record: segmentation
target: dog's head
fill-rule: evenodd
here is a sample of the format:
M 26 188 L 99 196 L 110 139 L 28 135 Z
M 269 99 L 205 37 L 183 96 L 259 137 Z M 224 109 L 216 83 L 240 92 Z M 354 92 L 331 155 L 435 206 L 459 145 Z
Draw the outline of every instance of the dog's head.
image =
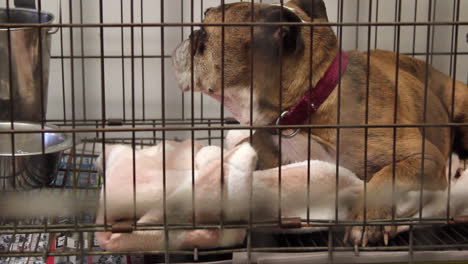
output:
M 253 124 L 267 124 L 273 121 L 282 110 L 286 109 L 295 103 L 309 87 L 311 43 L 313 48 L 313 73 L 320 73 L 321 69 L 320 65 L 336 55 L 337 50 L 336 37 L 329 26 L 315 26 L 311 35 L 311 27 L 297 24 L 306 21 L 328 22 L 325 6 L 322 0 L 293 0 L 283 6 L 266 4 L 234 3 L 206 10 L 204 22 L 206 25 L 193 32 L 189 38 L 178 46 L 173 55 L 173 60 L 179 85 L 185 91 L 192 89 L 205 93 L 220 101 L 224 93 L 224 104 L 241 123 L 248 124 L 252 108 Z M 253 21 L 271 24 L 253 26 L 236 24 Z M 230 24 L 221 28 L 222 23 Z M 280 109 L 280 90 L 282 99 Z M 317 82 L 315 75 L 312 82 Z M 286 23 L 281 25 L 276 22 Z M 296 24 L 286 24 L 291 22 Z

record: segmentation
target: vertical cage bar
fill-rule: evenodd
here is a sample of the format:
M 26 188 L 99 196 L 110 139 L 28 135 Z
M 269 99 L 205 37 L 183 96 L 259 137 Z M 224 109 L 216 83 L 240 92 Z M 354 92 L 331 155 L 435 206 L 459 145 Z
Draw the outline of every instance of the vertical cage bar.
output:
M 170 263 L 169 244 L 169 234 L 167 218 L 167 183 L 166 160 L 166 131 L 161 131 L 162 135 L 162 151 L 163 155 L 162 159 L 163 175 L 163 214 L 164 236 L 164 254 L 166 263 Z M 161 114 L 162 124 L 163 129 L 166 125 L 166 120 L 165 81 L 165 28 L 163 25 L 160 30 L 161 38 L 161 90 L 162 110 Z M 161 0 L 160 9 L 161 23 L 165 23 L 165 9 L 164 0 Z
M 121 44 L 121 62 L 122 66 L 121 70 L 122 94 L 122 99 L 123 121 L 126 121 L 126 83 L 125 72 L 126 74 L 125 67 L 125 43 L 124 32 L 125 34 L 124 26 L 122 26 L 120 31 L 121 35 L 121 40 L 120 38 Z M 123 25 L 124 21 L 124 7 L 123 0 L 120 0 L 120 21 Z
M 457 78 L 458 46 L 459 29 L 459 25 L 455 25 L 455 32 L 453 32 L 453 26 L 452 29 L 451 58 L 451 66 L 450 64 L 451 71 L 450 75 L 452 76 L 452 95 L 451 99 L 450 120 L 454 120 L 455 108 L 456 84 Z M 460 21 L 460 0 L 454 0 L 453 4 L 454 6 L 453 21 Z M 451 199 L 451 181 L 449 178 L 448 185 L 447 210 L 447 221 L 450 220 L 451 212 L 450 213 Z M 451 173 L 452 161 L 452 157 L 450 154 L 449 165 L 449 174 L 451 177 L 452 171 Z M 464 161 L 465 165 L 466 170 L 466 161 Z M 452 60 L 454 65 L 452 67 Z M 453 54 L 453 61 L 452 59 Z M 450 134 L 453 135 L 453 133 Z
M 427 121 L 427 102 L 428 94 L 430 63 L 430 52 L 431 30 L 431 26 L 429 23 L 427 27 L 426 46 L 426 63 L 425 72 L 426 70 L 425 76 L 423 105 L 423 123 L 425 124 Z M 419 208 L 419 221 L 422 222 L 423 214 L 423 204 L 424 182 L 425 182 L 424 175 L 425 167 L 424 169 L 425 164 L 426 150 L 426 131 L 427 133 L 426 127 L 422 127 L 422 150 L 421 173 L 421 177 L 420 175 L 421 181 L 420 187 Z M 428 15 L 428 22 L 432 22 L 432 16 L 431 18 L 433 4 L 433 0 L 429 0 Z
M 398 123 L 398 105 L 399 87 L 400 55 L 400 48 L 401 42 L 400 44 L 401 32 L 401 26 L 398 25 L 396 29 L 396 66 L 395 87 L 394 104 L 393 123 L 396 124 Z M 396 186 L 396 155 L 397 129 L 395 126 L 393 129 L 392 160 L 392 221 L 395 222 L 396 206 L 396 198 L 395 194 Z M 397 22 L 401 22 L 402 4 L 401 0 L 398 0 Z
M 192 157 L 191 161 L 192 173 L 191 177 L 192 183 L 192 225 L 194 229 L 196 226 L 196 200 L 195 202 L 196 197 L 195 174 L 195 166 L 194 162 L 195 152 L 195 132 L 193 128 L 195 127 L 195 112 L 194 91 L 195 87 L 194 62 L 194 56 L 195 56 L 194 52 L 191 52 L 191 88 L 190 92 L 191 112 L 191 125 L 190 123 L 191 128 L 190 132 L 191 136 L 191 151 Z M 193 23 L 195 19 L 194 14 L 194 4 L 195 6 L 194 0 L 191 0 L 190 9 L 190 22 Z M 193 41 L 194 28 L 192 24 L 190 27 L 190 39 L 191 49 L 195 44 Z
M 355 49 L 358 50 L 359 48 L 359 39 L 360 35 L 359 28 L 360 30 L 359 25 L 356 26 L 355 39 L 356 37 L 355 44 Z M 357 0 L 356 15 L 356 23 L 359 23 L 360 21 L 360 4 L 361 0 Z
M 141 76 L 142 96 L 142 120 L 145 121 L 146 119 L 146 111 L 145 80 L 145 56 L 144 35 L 144 31 L 145 27 L 142 26 L 141 29 L 141 36 L 140 34 L 141 40 Z M 144 21 L 144 0 L 140 0 L 140 12 L 141 18 L 140 16 L 140 21 L 143 25 Z M 161 58 L 164 62 L 165 55 L 161 53 Z
M 364 121 L 366 125 L 369 124 L 369 96 L 370 80 L 371 46 L 371 38 L 372 30 L 371 26 L 368 26 L 367 35 L 367 54 L 366 77 L 366 96 L 365 105 L 366 103 Z M 365 229 L 365 225 L 367 222 L 367 183 L 368 173 L 367 169 L 368 155 L 369 131 L 367 127 L 364 130 L 364 182 L 363 180 L 364 188 L 364 195 L 363 199 L 364 204 L 363 208 L 364 212 L 363 226 L 363 230 Z M 373 21 L 372 20 L 372 0 L 369 0 L 369 22 Z
M 203 123 L 204 120 L 204 94 L 202 93 L 200 93 L 200 118 Z M 200 21 L 203 21 L 204 9 L 204 1 L 202 0 L 200 0 Z
M 182 90 L 181 95 L 181 116 L 182 120 L 185 120 L 185 94 Z M 180 10 L 180 14 L 181 18 L 180 22 L 183 23 L 184 23 L 184 0 L 180 0 L 181 9 Z M 184 35 L 184 27 L 182 26 L 180 27 L 181 31 L 180 33 L 181 35 L 181 42 L 183 42 L 185 38 Z M 193 32 L 192 28 L 191 27 L 191 32 Z M 193 89 L 193 84 L 192 87 Z M 193 77 L 193 74 L 192 75 Z
M 451 28 L 451 43 L 449 69 L 449 76 L 453 76 L 453 64 L 454 54 L 455 36 L 455 25 L 452 25 Z M 456 2 L 458 0 L 452 0 L 453 7 L 452 14 L 452 21 L 455 22 L 456 22 L 457 5 Z
M 47 87 L 44 87 L 44 76 L 43 61 L 44 63 L 43 54 L 43 45 L 42 41 L 43 39 L 42 32 L 43 34 L 43 30 L 41 27 L 37 28 L 38 34 L 38 38 L 39 60 L 40 85 L 41 115 L 41 129 L 45 129 L 46 115 L 46 109 L 44 92 Z M 45 153 L 45 133 L 41 131 L 41 151 L 44 156 Z M 38 19 L 37 23 L 41 23 L 42 1 L 38 1 L 38 7 L 37 11 Z
M 131 124 L 132 128 L 136 128 L 136 105 L 135 101 L 136 97 L 135 81 L 135 27 L 130 27 L 130 35 L 131 39 L 130 44 L 131 76 L 131 90 L 132 94 L 131 98 L 132 116 Z M 131 134 L 132 158 L 132 177 L 133 197 L 132 195 L 133 203 L 133 223 L 136 228 L 137 225 L 137 208 L 136 197 L 137 197 L 136 188 L 136 134 L 133 130 Z M 134 1 L 130 1 L 130 20 L 131 24 L 135 24 L 135 14 Z M 160 59 L 163 60 L 163 55 Z
M 414 262 L 414 226 L 412 225 L 410 225 L 409 234 L 409 247 L 408 262 L 411 264 L 415 263 Z
M 10 120 L 11 124 L 10 126 L 11 130 L 15 130 L 14 122 L 15 122 L 14 116 L 14 112 L 15 106 L 14 99 L 15 97 L 13 87 L 12 52 L 12 47 L 11 28 L 7 28 L 7 38 L 8 60 L 8 76 L 9 80 L 8 81 L 10 97 Z M 11 141 L 12 165 L 11 163 L 12 171 L 12 189 L 16 189 L 16 162 L 15 137 L 15 133 L 11 133 Z M 6 3 L 7 17 L 7 21 L 10 21 L 11 12 L 10 7 L 9 1 L 7 0 Z M 8 176 L 7 173 L 11 173 L 4 170 L 7 172 L 4 176 Z
M 255 48 L 254 39 L 254 26 L 250 25 L 250 40 L 252 49 L 250 53 L 250 103 L 249 101 L 250 108 L 249 125 L 253 126 L 254 115 L 253 111 L 254 103 L 254 83 L 255 63 L 254 46 Z M 249 196 L 249 210 L 247 236 L 247 252 L 248 260 L 252 260 L 252 239 L 253 217 L 253 179 L 251 176 L 249 184 L 250 185 Z M 251 0 L 251 23 L 255 23 L 255 0 Z M 251 127 L 249 133 L 249 139 L 251 145 L 253 142 L 253 130 Z
M 60 26 L 59 32 L 60 30 L 60 51 L 61 71 L 62 91 L 62 100 L 63 116 L 63 120 L 64 124 L 66 124 L 68 120 L 67 116 L 66 103 L 66 94 L 65 73 L 65 66 L 64 55 L 65 57 L 64 50 L 64 36 L 63 38 L 64 28 Z M 62 8 L 63 7 L 59 6 L 59 23 L 63 24 L 62 12 Z
M 282 211 L 282 134 L 283 132 L 280 128 L 278 135 L 278 165 L 279 163 L 278 173 L 278 218 L 277 220 L 279 225 L 281 225 Z M 279 49 L 279 82 L 278 86 L 279 92 L 279 99 L 278 116 L 282 116 L 283 90 L 283 84 L 282 86 L 283 78 L 283 42 L 280 42 Z M 283 23 L 284 0 L 281 0 L 280 3 L 281 8 L 280 11 L 280 21 Z M 281 26 L 280 31 L 280 36 L 283 35 L 283 29 Z
M 432 32 L 430 46 L 431 46 L 430 50 L 431 55 L 430 56 L 430 63 L 432 66 L 434 57 L 435 38 L 435 35 L 436 25 L 432 26 Z M 437 6 L 438 0 L 432 0 L 434 1 L 433 4 L 434 5 L 432 9 L 432 21 L 436 21 L 437 11 Z
M 369 122 L 369 106 L 370 84 L 370 78 L 371 56 L 371 26 L 368 26 L 367 47 L 366 83 L 365 110 L 365 124 L 367 125 Z M 367 192 L 368 172 L 367 168 L 368 164 L 368 129 L 367 126 L 364 130 L 364 182 L 363 180 L 364 188 L 363 208 L 364 212 L 363 217 L 364 229 L 367 222 Z M 369 0 L 369 15 L 368 19 L 370 23 L 372 20 L 372 14 L 373 0 Z
M 212 145 L 212 130 L 210 129 L 208 131 L 208 145 Z M 211 126 L 211 119 L 208 119 L 208 127 L 210 128 Z
M 45 96 L 44 79 L 44 69 L 43 65 L 44 61 L 44 53 L 42 49 L 43 45 L 42 40 L 43 39 L 42 35 L 43 29 L 39 27 L 37 29 L 39 36 L 38 35 L 39 43 L 39 77 L 41 92 L 41 129 L 45 129 L 46 115 L 46 107 L 44 103 Z M 37 17 L 38 23 L 41 23 L 42 1 L 38 1 L 37 10 Z M 45 133 L 41 131 L 41 150 L 43 156 L 45 153 Z
M 152 133 L 153 138 L 152 140 L 152 144 L 155 145 L 157 144 L 156 133 L 155 129 Z M 156 120 L 153 120 L 152 123 L 152 127 L 155 128 L 156 128 Z
M 106 125 L 106 93 L 105 89 L 106 85 L 105 78 L 105 51 L 104 44 L 105 46 L 104 35 L 104 27 L 100 25 L 100 45 L 101 79 L 101 125 L 104 129 Z M 102 153 L 102 163 L 103 173 L 104 177 L 102 177 L 103 181 L 104 220 L 104 228 L 107 232 L 108 228 L 107 215 L 107 195 L 106 172 L 106 149 L 105 142 L 106 134 L 103 130 L 101 137 Z M 103 0 L 99 0 L 99 20 L 102 25 L 104 22 L 104 11 Z M 96 127 L 98 124 L 96 121 Z
M 397 21 L 398 13 L 398 2 L 399 4 L 398 0 L 395 0 L 395 6 L 394 10 L 395 8 L 394 17 L 394 21 Z M 396 40 L 397 36 L 396 38 L 397 32 L 397 26 L 394 26 L 394 36 L 393 51 L 396 52 Z
M 375 32 L 374 49 L 377 49 L 378 45 L 378 31 L 379 27 L 377 24 L 375 27 Z M 380 0 L 376 0 L 376 5 L 375 22 L 378 23 L 379 21 L 379 8 Z
M 311 162 L 311 155 L 312 131 L 310 127 L 307 132 L 308 133 L 307 144 L 307 157 L 308 155 L 307 162 L 307 205 L 306 212 L 307 224 L 310 224 L 310 203 L 311 179 L 311 175 L 310 171 L 311 167 L 310 160 Z M 308 105 L 311 105 L 312 101 L 313 80 L 314 76 L 313 72 L 314 70 L 313 60 L 314 52 L 313 53 L 314 47 L 314 33 L 315 27 L 311 25 L 310 30 L 310 40 L 309 57 L 309 76 L 308 80 L 309 84 L 309 90 Z M 311 124 L 312 115 L 311 110 L 308 106 L 308 123 Z M 309 10 L 307 11 L 311 12 L 314 10 Z
M 333 243 L 333 228 L 331 225 L 328 229 L 328 238 L 327 242 L 328 250 L 328 264 L 333 264 L 334 262 L 334 257 L 333 252 L 334 254 Z
M 342 87 L 342 66 L 343 60 L 341 51 L 343 47 L 343 26 L 339 24 L 338 31 L 338 42 L 339 40 L 338 54 L 339 58 L 338 69 L 339 83 L 338 81 L 337 112 L 337 125 L 340 125 L 341 121 L 341 109 Z M 335 223 L 339 223 L 339 199 L 338 201 L 339 195 L 339 179 L 340 155 L 340 135 L 341 131 L 339 127 L 337 128 L 336 149 L 336 160 L 335 183 Z M 341 24 L 343 21 L 343 14 L 344 4 L 343 0 L 339 0 L 338 13 L 339 14 L 338 19 Z
M 417 31 L 417 27 L 415 24 L 413 27 L 413 35 L 412 50 L 413 56 L 415 56 L 416 50 L 416 43 Z M 417 22 L 418 8 L 418 0 L 413 0 L 415 1 L 414 10 L 414 17 L 413 22 L 415 23 Z
M 84 31 L 83 27 L 80 27 L 80 40 L 81 48 L 80 46 L 81 52 L 81 70 L 82 76 L 81 80 L 82 84 L 82 95 L 83 107 L 82 105 L 83 117 L 84 121 L 87 121 L 87 110 L 86 89 L 86 83 L 85 62 L 85 57 L 84 36 Z M 83 13 L 83 0 L 80 0 L 79 5 L 79 11 L 80 21 L 79 19 L 80 24 L 84 24 Z
M 76 121 L 75 100 L 75 67 L 74 62 L 75 64 L 74 51 L 74 41 L 73 28 L 70 28 L 70 67 L 71 89 L 72 121 L 72 127 L 73 131 L 76 127 Z M 71 149 L 72 161 L 73 171 L 73 175 L 75 175 L 76 165 L 76 132 L 74 131 L 72 133 L 72 139 L 73 145 Z M 73 23 L 72 0 L 69 0 L 69 17 L 70 23 Z M 74 178 L 73 187 L 76 188 L 78 184 L 79 176 Z
M 225 32 L 225 25 L 226 19 L 225 0 L 221 0 L 222 12 L 222 21 L 223 25 L 221 25 L 221 120 L 220 125 L 224 127 L 225 115 L 224 109 L 225 99 L 225 40 L 226 39 Z M 220 216 L 220 227 L 224 229 L 224 183 L 225 179 L 224 170 L 224 130 L 220 130 L 221 145 L 221 177 L 220 185 L 221 190 L 220 205 L 221 205 Z

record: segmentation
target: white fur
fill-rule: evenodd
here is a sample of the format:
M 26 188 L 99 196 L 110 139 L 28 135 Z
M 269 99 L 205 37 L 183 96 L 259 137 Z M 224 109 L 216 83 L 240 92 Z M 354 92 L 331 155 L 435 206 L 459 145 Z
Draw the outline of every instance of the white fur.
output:
M 336 162 L 333 154 L 327 152 L 323 146 L 313 139 L 310 140 L 310 157 L 308 157 L 309 153 L 308 148 L 309 144 L 308 137 L 308 133 L 300 133 L 292 138 L 282 138 L 281 141 L 282 158 L 283 162 L 290 163 L 295 163 L 304 161 L 308 159 L 313 160 L 320 160 L 332 163 Z M 279 146 L 279 136 L 272 136 L 275 144 Z M 285 131 L 282 133 L 286 134 L 292 131 Z
M 336 164 L 318 160 L 304 161 L 281 167 L 283 176 L 281 200 L 279 200 L 278 179 L 279 168 L 262 171 L 254 171 L 257 158 L 256 153 L 248 143 L 243 143 L 224 158 L 225 165 L 224 214 L 226 222 L 248 221 L 251 200 L 254 221 L 265 221 L 278 220 L 278 205 L 281 204 L 282 217 L 294 217 L 307 218 L 307 206 L 309 205 L 310 220 L 333 220 L 337 217 L 341 220 L 348 220 L 350 207 L 362 195 L 364 184 L 354 173 L 345 168 L 339 167 L 337 185 Z M 196 209 L 199 214 L 213 215 L 211 219 L 205 217 L 204 222 L 218 223 L 219 200 L 209 197 L 216 197 L 215 191 L 210 192 L 218 183 L 209 184 L 210 178 L 201 177 L 200 171 L 209 168 L 203 172 L 205 176 L 212 171 L 219 173 L 218 163 L 221 156 L 221 148 L 211 146 L 203 148 L 197 153 L 195 179 L 197 184 L 206 184 L 208 192 L 198 191 L 197 196 Z M 169 223 L 186 223 L 192 221 L 192 170 L 168 171 L 167 214 Z M 162 213 L 160 183 L 137 185 L 138 223 L 161 223 Z M 128 209 L 134 205 L 127 201 L 132 194 L 131 185 L 121 184 L 117 192 L 113 192 L 109 198 L 108 209 L 113 211 L 107 216 L 115 219 L 132 216 Z M 468 170 L 458 180 L 454 180 L 452 172 L 451 216 L 462 215 L 468 212 L 465 202 L 468 198 Z M 445 217 L 448 191 L 433 192 L 425 190 L 423 199 L 423 217 Z M 397 218 L 419 217 L 419 191 L 397 194 Z M 245 235 L 245 230 L 223 230 L 216 234 L 200 231 L 202 236 L 212 235 L 216 246 L 231 246 L 240 243 Z M 124 157 L 130 153 L 128 147 L 112 147 L 108 157 L 110 181 L 114 172 L 112 164 L 121 164 Z M 195 236 L 185 232 L 171 232 L 171 248 L 180 248 L 184 246 L 196 246 L 196 241 L 190 241 Z M 133 237 L 129 239 L 131 247 L 137 247 L 146 236 L 152 244 L 151 249 L 163 245 L 161 233 L 134 232 L 134 235 L 141 235 L 140 240 Z M 230 132 L 227 137 L 237 137 L 228 144 L 234 144 L 247 133 L 237 132 Z M 124 239 L 129 235 L 112 235 L 114 243 L 127 243 Z M 291 232 L 312 232 L 322 228 L 294 230 Z M 455 156 L 452 170 L 456 170 L 460 165 Z M 338 205 L 338 217 L 334 214 L 336 201 Z M 145 154 L 157 154 L 157 148 Z M 142 177 L 149 177 L 147 172 L 143 172 Z M 302 142 L 306 136 L 297 138 Z M 117 183 L 109 181 L 111 187 Z M 309 172 L 310 182 L 306 181 Z M 141 155 L 145 151 L 140 151 L 137 156 Z M 306 171 L 310 163 L 310 172 Z M 404 226 L 399 231 L 405 231 Z M 249 196 L 252 191 L 253 197 Z M 218 177 L 215 172 L 214 177 Z
M 195 159 L 195 164 L 197 169 L 201 169 L 202 168 L 211 162 L 222 159 L 221 158 L 221 150 L 222 149 L 217 146 L 208 146 L 203 148 L 196 154 Z
M 219 247 L 223 248 L 238 244 L 243 241 L 246 234 L 246 230 L 240 229 L 224 229 L 222 232 L 222 237 L 220 242 L 219 243 Z
M 321 161 L 310 161 L 310 191 L 309 196 L 310 214 L 309 216 L 311 220 L 331 220 L 335 219 L 336 165 Z M 307 214 L 307 161 L 302 163 L 285 166 L 282 167 L 282 171 L 283 181 L 296 175 L 302 175 L 303 181 L 295 183 L 294 191 L 288 191 L 285 185 L 281 186 L 283 191 L 281 196 L 282 214 L 285 217 L 299 217 L 306 220 Z M 277 219 L 279 195 L 277 187 L 271 187 L 272 175 L 278 174 L 278 168 L 265 171 L 256 171 L 254 174 L 254 220 L 273 220 Z M 340 167 L 339 174 L 339 191 L 338 200 L 339 218 L 343 220 L 348 216 L 349 203 L 359 195 L 359 190 L 362 189 L 362 182 L 350 171 Z
M 240 145 L 238 149 L 228 161 L 229 167 L 229 175 L 227 175 L 227 189 L 225 193 L 225 201 L 227 201 L 224 212 L 229 219 L 238 220 L 247 220 L 249 209 L 252 174 L 254 172 L 257 162 L 257 155 L 254 149 L 247 143 Z
M 250 130 L 229 130 L 226 136 L 226 147 L 229 151 L 229 149 L 233 149 L 236 146 L 242 141 L 250 136 Z M 252 132 L 255 133 L 255 131 Z
M 251 96 L 250 87 L 239 86 L 229 87 L 225 87 L 224 102 L 224 107 L 230 111 L 233 115 L 241 124 L 248 125 L 250 124 L 250 119 L 251 113 L 250 109 L 252 108 L 253 125 L 259 123 L 259 121 L 263 121 L 264 118 L 259 111 L 258 102 L 258 97 L 254 90 L 252 101 L 253 105 L 250 104 L 251 100 Z M 221 102 L 221 94 L 211 94 L 212 97 Z
M 455 154 L 455 153 L 451 155 L 451 160 L 450 158 L 447 162 L 446 171 L 446 175 L 451 177 L 448 177 L 448 180 L 453 178 L 457 172 L 461 167 L 461 163 L 459 158 L 457 154 Z

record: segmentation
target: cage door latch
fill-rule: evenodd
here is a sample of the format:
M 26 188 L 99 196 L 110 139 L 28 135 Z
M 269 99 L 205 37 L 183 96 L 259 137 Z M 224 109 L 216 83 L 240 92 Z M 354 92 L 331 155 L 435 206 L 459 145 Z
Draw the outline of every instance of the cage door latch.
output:
M 107 125 L 110 126 L 123 126 L 124 122 L 122 119 L 110 119 L 107 121 Z
M 133 231 L 133 227 L 131 223 L 127 222 L 119 222 L 112 225 L 112 233 L 132 233 Z
M 282 218 L 281 221 L 280 228 L 285 229 L 297 229 L 302 228 L 302 222 L 300 217 L 295 217 L 293 218 Z

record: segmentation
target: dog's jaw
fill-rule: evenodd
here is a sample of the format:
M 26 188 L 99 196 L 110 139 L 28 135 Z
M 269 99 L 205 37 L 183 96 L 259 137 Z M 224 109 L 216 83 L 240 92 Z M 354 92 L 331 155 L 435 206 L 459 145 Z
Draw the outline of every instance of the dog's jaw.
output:
M 269 123 L 265 117 L 265 116 L 260 110 L 258 104 L 258 98 L 254 93 L 252 98 L 248 87 L 231 87 L 227 89 L 223 99 L 219 93 L 207 94 L 225 106 L 233 116 L 237 120 L 244 125 L 251 125 L 249 124 L 258 125 L 267 124 Z

